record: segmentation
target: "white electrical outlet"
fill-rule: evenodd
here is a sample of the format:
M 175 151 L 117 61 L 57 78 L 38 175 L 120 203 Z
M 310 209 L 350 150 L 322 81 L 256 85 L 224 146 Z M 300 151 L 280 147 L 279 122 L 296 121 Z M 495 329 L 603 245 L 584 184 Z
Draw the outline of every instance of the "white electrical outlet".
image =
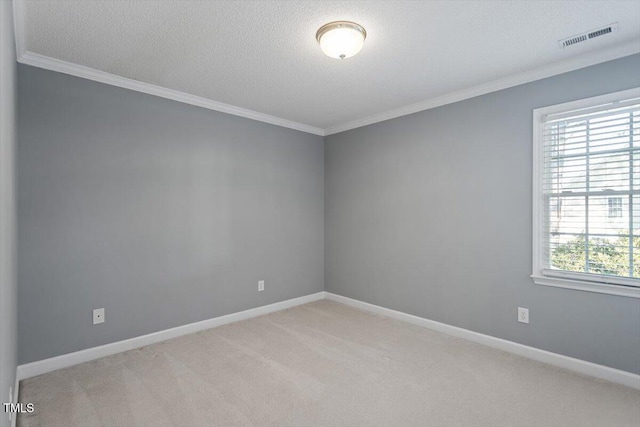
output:
M 93 312 L 93 324 L 95 324 L 104 323 L 105 319 L 105 310 L 104 308 L 100 308 L 98 309 L 94 309 Z
M 258 291 L 264 291 L 265 287 L 265 282 L 264 280 L 260 280 L 258 283 Z
M 518 320 L 519 322 L 528 324 L 529 322 L 529 310 L 526 308 L 518 307 Z

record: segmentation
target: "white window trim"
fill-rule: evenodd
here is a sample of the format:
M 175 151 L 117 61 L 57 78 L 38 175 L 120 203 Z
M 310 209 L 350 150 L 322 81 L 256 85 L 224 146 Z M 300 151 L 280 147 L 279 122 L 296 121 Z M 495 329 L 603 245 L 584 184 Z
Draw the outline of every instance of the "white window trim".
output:
M 550 275 L 548 270 L 544 270 L 542 252 L 541 235 L 544 205 L 541 184 L 541 179 L 543 156 L 543 147 L 541 130 L 543 117 L 547 115 L 605 104 L 624 99 L 640 98 L 640 88 L 633 89 L 536 109 L 533 110 L 533 234 L 533 259 L 532 278 L 535 284 L 583 291 L 615 295 L 636 298 L 640 298 L 640 288 L 633 287 L 593 280 L 594 276 L 587 276 L 592 280 L 580 280 L 580 273 L 573 274 L 569 272 L 554 272 Z M 624 278 L 617 278 L 617 281 L 624 283 Z

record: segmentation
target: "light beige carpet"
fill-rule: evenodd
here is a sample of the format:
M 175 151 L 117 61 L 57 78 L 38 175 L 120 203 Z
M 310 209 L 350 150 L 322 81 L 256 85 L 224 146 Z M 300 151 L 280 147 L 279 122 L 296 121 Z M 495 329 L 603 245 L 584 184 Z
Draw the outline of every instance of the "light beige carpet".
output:
M 576 374 L 402 322 L 378 316 L 325 300 L 160 343 L 22 381 L 20 389 L 20 402 L 34 402 L 36 412 L 19 416 L 20 426 L 369 426 L 633 426 L 640 427 L 640 391 Z

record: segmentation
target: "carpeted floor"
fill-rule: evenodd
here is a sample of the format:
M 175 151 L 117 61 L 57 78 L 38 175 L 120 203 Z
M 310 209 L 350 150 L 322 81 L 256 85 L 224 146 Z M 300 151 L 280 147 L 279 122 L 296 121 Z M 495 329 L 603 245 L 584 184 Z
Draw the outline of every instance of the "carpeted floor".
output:
M 566 426 L 587 427 L 640 426 L 640 391 L 583 376 L 402 322 L 366 313 L 337 303 L 324 300 L 257 318 L 227 325 L 21 381 L 19 402 L 34 402 L 36 412 L 19 416 L 19 426 L 319 426 Z

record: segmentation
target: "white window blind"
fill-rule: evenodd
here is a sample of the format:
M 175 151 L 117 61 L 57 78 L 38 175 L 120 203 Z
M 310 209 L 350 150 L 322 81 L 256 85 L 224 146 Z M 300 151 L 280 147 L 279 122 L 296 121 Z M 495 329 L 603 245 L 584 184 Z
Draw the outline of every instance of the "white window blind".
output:
M 541 215 L 538 233 L 540 257 L 539 275 L 634 287 L 640 286 L 640 98 L 620 99 L 602 104 L 540 115 L 539 143 L 541 147 L 539 179 L 540 200 L 542 205 L 537 214 Z

